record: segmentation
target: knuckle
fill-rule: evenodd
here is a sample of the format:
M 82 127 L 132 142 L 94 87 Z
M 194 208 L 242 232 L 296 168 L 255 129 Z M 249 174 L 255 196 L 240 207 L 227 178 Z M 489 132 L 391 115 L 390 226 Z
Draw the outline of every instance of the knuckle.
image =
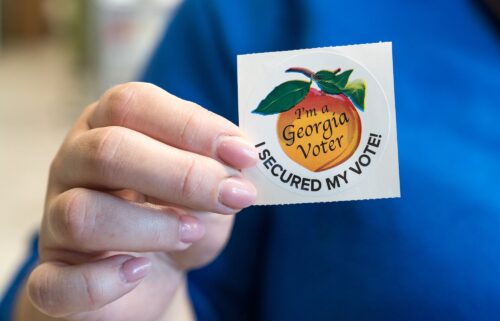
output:
M 203 167 L 201 167 L 197 158 L 193 157 L 189 161 L 185 168 L 182 178 L 180 186 L 180 198 L 187 200 L 191 200 L 200 190 L 202 186 L 202 181 L 203 173 L 199 170 Z
M 48 274 L 42 270 L 42 269 L 38 268 L 33 271 L 29 277 L 27 284 L 27 288 L 28 296 L 33 304 L 41 311 L 46 314 L 50 316 L 55 317 L 59 316 L 58 313 L 58 307 L 61 303 L 54 294 L 51 286 Z
M 52 177 L 56 176 L 61 170 L 62 166 L 60 157 L 58 156 L 60 155 L 56 155 L 52 160 L 49 167 L 49 176 Z
M 114 169 L 117 162 L 115 158 L 117 154 L 125 134 L 121 128 L 112 126 L 112 127 L 101 128 L 94 130 L 94 134 L 91 139 L 89 145 L 89 150 L 86 154 L 89 158 L 90 168 L 102 177 L 105 178 L 112 178 L 114 173 Z
M 200 138 L 211 140 L 212 137 L 218 135 L 206 130 L 207 123 L 210 127 L 216 124 L 214 121 L 214 114 L 196 103 L 189 101 L 181 101 L 184 104 L 182 121 L 179 132 L 178 140 L 181 145 L 196 149 L 200 149 L 199 142 L 200 144 Z M 212 150 L 205 150 L 202 152 L 209 154 Z M 205 145 L 204 148 L 212 148 L 209 146 Z
M 200 126 L 195 126 L 198 121 L 198 114 L 195 110 L 187 108 L 186 111 L 187 114 L 185 120 L 179 133 L 179 138 L 178 140 L 181 145 L 186 146 L 192 146 L 193 141 L 195 136 L 194 130 Z
M 87 306 L 89 310 L 95 310 L 101 307 L 104 299 L 104 294 L 102 290 L 102 286 L 100 286 L 100 283 L 96 277 L 95 273 L 91 273 L 90 270 L 85 270 L 81 272 L 82 280 L 82 285 L 83 283 L 85 305 Z
M 89 231 L 93 230 L 94 219 L 90 219 L 91 213 L 88 209 L 89 200 L 88 199 L 88 193 L 82 189 L 73 189 L 60 195 L 55 206 L 51 221 L 51 226 L 56 237 L 59 236 L 61 242 L 73 244 L 85 244 Z
M 64 173 L 64 169 L 69 158 L 71 160 L 71 155 L 72 150 L 75 146 L 75 139 L 71 139 L 67 138 L 59 148 L 59 149 L 52 159 L 49 166 L 49 177 L 54 178 L 61 178 L 60 176 Z
M 109 124 L 113 125 L 122 126 L 126 123 L 127 116 L 135 104 L 132 103 L 136 94 L 140 89 L 140 85 L 136 83 L 124 83 L 116 86 L 110 89 L 105 93 L 101 99 L 101 103 L 104 108 L 104 112 Z

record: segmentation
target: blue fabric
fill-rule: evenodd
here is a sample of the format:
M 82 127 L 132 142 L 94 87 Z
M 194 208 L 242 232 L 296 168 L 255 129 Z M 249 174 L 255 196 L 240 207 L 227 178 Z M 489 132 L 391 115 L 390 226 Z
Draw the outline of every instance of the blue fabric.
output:
M 192 100 L 237 122 L 236 54 L 382 41 L 393 41 L 402 199 L 397 199 L 329 204 L 251 208 L 238 215 L 233 235 L 227 248 L 214 263 L 189 275 L 190 292 L 200 321 L 244 320 L 498 320 L 500 313 L 500 219 L 499 166 L 500 154 L 499 97 L 500 54 L 498 36 L 494 27 L 473 1 L 458 0 L 408 1 L 358 1 L 264 0 L 228 1 L 186 0 L 154 56 L 145 78 L 184 98 Z
M 153 57 L 143 79 L 157 84 L 177 95 L 194 101 L 236 122 L 237 112 L 236 54 L 393 40 L 402 199 L 327 204 L 249 208 L 238 215 L 230 242 L 220 257 L 210 265 L 189 274 L 189 289 L 198 318 L 203 321 L 350 320 L 497 320 L 500 313 L 500 195 L 498 187 L 500 150 L 499 103 L 500 47 L 496 31 L 473 1 L 460 0 L 378 1 L 249 0 L 231 1 L 186 0 Z M 9 308 L 9 300 L 3 300 L 2 318 Z M 11 291 L 22 282 L 20 276 Z
M 38 261 L 38 237 L 34 236 L 30 242 L 29 255 L 28 255 L 8 287 L 1 300 L 0 301 L 0 321 L 8 321 L 13 320 L 13 314 L 16 303 L 16 299 L 19 291 L 27 276 Z

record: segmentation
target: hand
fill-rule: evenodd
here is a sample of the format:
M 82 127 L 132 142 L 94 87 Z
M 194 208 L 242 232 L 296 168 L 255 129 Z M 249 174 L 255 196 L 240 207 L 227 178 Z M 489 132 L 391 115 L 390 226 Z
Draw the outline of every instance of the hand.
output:
M 97 102 L 88 107 L 71 130 L 51 165 L 44 215 L 40 232 L 40 263 L 31 274 L 27 283 L 27 292 L 33 304 L 46 315 L 69 320 L 142 320 L 157 320 L 164 314 L 183 279 L 184 271 L 206 264 L 216 257 L 227 241 L 235 212 L 254 203 L 256 195 L 255 187 L 241 176 L 239 169 L 255 165 L 257 158 L 256 150 L 245 140 L 245 136 L 235 125 L 195 104 L 176 97 L 152 85 L 143 83 L 130 83 L 112 88 Z

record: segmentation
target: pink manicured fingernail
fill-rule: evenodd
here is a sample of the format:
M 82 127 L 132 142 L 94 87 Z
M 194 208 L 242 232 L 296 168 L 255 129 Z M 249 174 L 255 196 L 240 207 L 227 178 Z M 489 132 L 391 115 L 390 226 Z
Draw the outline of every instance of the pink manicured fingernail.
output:
M 179 231 L 180 238 L 181 242 L 186 243 L 192 243 L 201 239 L 205 234 L 205 228 L 203 224 L 196 218 L 191 216 L 183 215 L 178 219 L 180 220 Z
M 145 277 L 149 273 L 152 264 L 150 260 L 146 258 L 142 257 L 132 258 L 124 262 L 121 267 L 121 274 L 124 280 L 128 283 L 133 283 Z
M 241 209 L 247 207 L 251 205 L 255 202 L 257 193 L 255 187 L 249 182 L 243 179 L 237 178 L 229 178 L 224 181 L 223 182 L 220 190 L 219 199 L 220 202 L 227 207 L 234 209 Z
M 253 166 L 257 163 L 258 157 L 258 153 L 255 147 L 250 144 L 243 139 L 239 137 L 233 136 L 225 136 L 220 139 L 217 149 L 218 156 L 225 162 L 230 165 L 239 169 Z

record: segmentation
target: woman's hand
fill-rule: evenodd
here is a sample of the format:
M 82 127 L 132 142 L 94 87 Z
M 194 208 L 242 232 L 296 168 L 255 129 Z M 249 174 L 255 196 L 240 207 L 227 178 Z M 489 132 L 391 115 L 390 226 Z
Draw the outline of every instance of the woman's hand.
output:
M 143 321 L 160 319 L 166 312 L 186 270 L 204 265 L 216 257 L 227 241 L 235 213 L 253 203 L 256 196 L 255 188 L 240 174 L 239 169 L 255 165 L 258 156 L 253 146 L 246 142 L 244 134 L 231 122 L 194 104 L 171 95 L 159 88 L 146 83 L 129 83 L 112 88 L 98 101 L 87 108 L 69 133 L 51 166 L 44 216 L 40 232 L 40 263 L 31 274 L 27 283 L 27 293 L 33 305 L 48 316 L 70 320 Z

